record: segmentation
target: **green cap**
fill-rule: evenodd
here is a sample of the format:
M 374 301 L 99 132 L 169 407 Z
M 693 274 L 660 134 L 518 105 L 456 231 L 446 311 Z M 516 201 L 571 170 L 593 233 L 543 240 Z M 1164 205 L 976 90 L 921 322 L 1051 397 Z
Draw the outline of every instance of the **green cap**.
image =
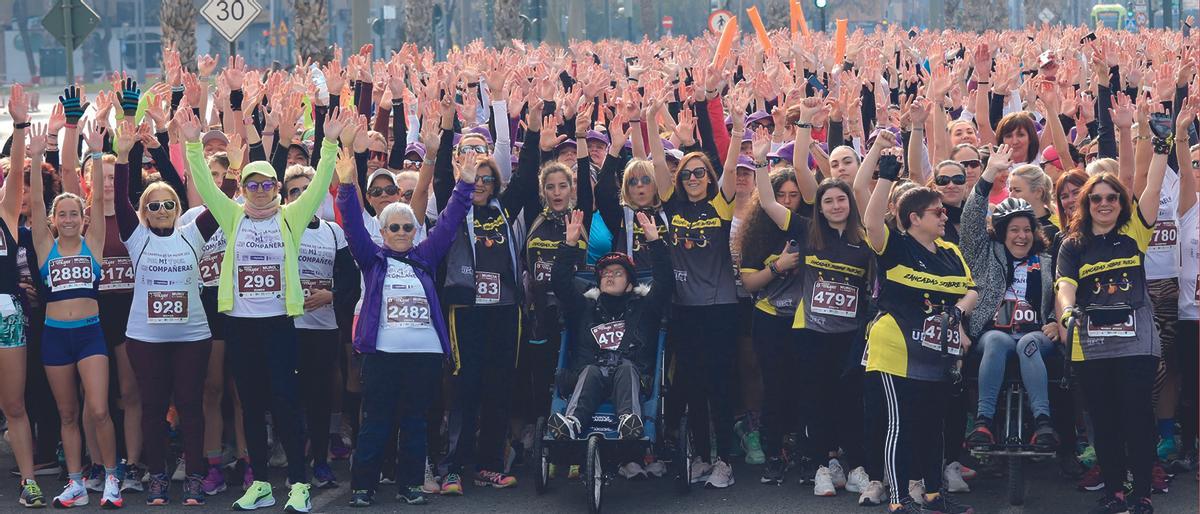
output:
M 272 179 L 276 179 L 277 175 L 274 169 L 270 163 L 266 161 L 255 161 L 245 165 L 241 171 L 240 180 L 243 184 L 253 175 L 260 175 Z

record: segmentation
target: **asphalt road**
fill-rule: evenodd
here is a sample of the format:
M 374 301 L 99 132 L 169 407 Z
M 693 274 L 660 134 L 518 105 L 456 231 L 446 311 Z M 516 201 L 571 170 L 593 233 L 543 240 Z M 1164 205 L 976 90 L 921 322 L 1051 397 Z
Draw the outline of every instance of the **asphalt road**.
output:
M 857 494 L 841 491 L 835 498 L 813 497 L 811 485 L 798 486 L 793 473 L 782 486 L 765 486 L 758 482 L 760 467 L 742 464 L 735 468 L 737 484 L 725 490 L 694 489 L 687 495 L 678 494 L 668 478 L 632 482 L 615 477 L 604 491 L 604 509 L 609 512 L 739 512 L 883 513 L 884 507 L 866 508 L 856 506 Z M 344 483 L 337 489 L 313 491 L 314 512 L 398 512 L 405 511 L 450 512 L 580 512 L 587 508 L 587 493 L 580 481 L 552 480 L 548 491 L 540 496 L 535 493 L 532 466 L 516 471 L 520 481 L 516 488 L 501 490 L 474 487 L 469 481 L 463 497 L 435 497 L 429 505 L 419 508 L 394 502 L 395 486 L 382 486 L 376 495 L 376 504 L 367 510 L 349 508 L 348 462 L 335 462 L 335 473 Z M 1053 461 L 1028 465 L 1027 497 L 1024 507 L 1009 506 L 1005 498 L 1006 477 L 991 476 L 986 471 L 970 483 L 972 492 L 958 496 L 963 502 L 972 505 L 977 513 L 1066 513 L 1087 512 L 1099 493 L 1076 492 L 1073 482 L 1060 477 Z M 1171 485 L 1171 493 L 1153 497 L 1158 513 L 1194 513 L 1198 511 L 1196 475 L 1179 475 Z M 186 512 L 207 512 L 228 511 L 241 489 L 232 486 L 229 491 L 209 499 L 208 505 L 200 508 L 186 508 Z M 127 494 L 125 512 L 175 512 L 183 510 L 176 502 L 166 508 L 144 506 L 145 494 Z M 1 487 L 0 492 L 0 512 L 18 511 L 16 487 Z M 283 487 L 283 470 L 273 470 L 277 505 L 263 511 L 281 513 L 287 492 Z M 59 492 L 63 484 L 52 477 L 43 477 L 39 480 L 48 498 Z M 13 466 L 11 455 L 3 448 L 0 466 Z M 87 510 L 98 509 L 99 496 L 93 493 Z M 172 500 L 178 502 L 181 486 L 176 482 L 172 487 Z

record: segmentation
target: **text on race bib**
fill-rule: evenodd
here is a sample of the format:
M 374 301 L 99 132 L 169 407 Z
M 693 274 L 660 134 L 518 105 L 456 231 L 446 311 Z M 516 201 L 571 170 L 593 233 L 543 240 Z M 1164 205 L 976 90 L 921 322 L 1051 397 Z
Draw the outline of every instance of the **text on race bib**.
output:
M 1176 246 L 1178 239 L 1178 229 L 1174 220 L 1161 220 L 1156 222 L 1152 236 L 1149 245 L 1150 248 Z
M 245 298 L 254 298 L 275 297 L 279 295 L 282 283 L 280 265 L 238 265 L 237 270 L 237 276 L 239 295 Z
M 386 298 L 386 311 L 385 326 L 389 328 L 417 328 L 429 326 L 431 317 L 429 304 L 426 298 L 411 296 L 392 296 Z
M 189 316 L 188 295 L 187 291 L 147 291 L 147 324 L 187 323 Z
M 858 288 L 852 285 L 822 280 L 817 280 L 814 285 L 811 302 L 811 311 L 815 313 L 844 317 L 855 317 L 857 313 Z
M 534 281 L 541 283 L 546 283 L 550 281 L 552 272 L 553 262 L 551 261 L 536 260 L 534 263 Z
M 598 346 L 603 350 L 618 350 L 621 344 L 625 330 L 625 320 L 615 320 L 595 326 L 590 329 L 593 336 Z
M 55 292 L 92 287 L 93 278 L 92 261 L 89 256 L 70 256 L 53 259 L 48 263 L 50 291 Z
M 301 278 L 300 283 L 304 293 L 304 298 L 309 298 L 314 290 L 323 290 L 332 291 L 333 287 L 333 283 L 332 279 L 323 279 Z
M 1124 322 L 1115 324 L 1094 324 L 1089 321 L 1087 325 L 1087 335 L 1091 337 L 1132 337 L 1136 336 L 1134 315 L 1132 311 Z
M 118 256 L 116 257 L 106 257 L 102 260 L 101 281 L 99 287 L 100 291 L 119 290 L 132 290 L 134 286 L 134 275 L 133 264 L 131 258 L 126 256 Z
M 199 269 L 202 282 L 206 285 L 215 285 L 219 282 L 221 263 L 223 256 L 223 252 L 219 252 L 204 255 L 199 262 Z
M 476 298 L 475 300 L 477 304 L 495 304 L 500 302 L 500 274 L 493 272 L 485 272 L 475 271 L 476 291 Z
M 949 354 L 957 356 L 962 352 L 959 330 L 955 327 L 947 327 L 947 334 L 943 334 L 941 315 L 931 315 L 924 319 L 919 338 L 920 344 L 924 347 L 940 352 L 943 352 L 943 340 L 947 338 L 948 347 L 946 350 Z
M 999 328 L 1003 328 L 1018 327 L 1038 323 L 1038 316 L 1032 305 L 1023 299 L 1005 299 L 998 307 L 993 319 L 993 324 Z

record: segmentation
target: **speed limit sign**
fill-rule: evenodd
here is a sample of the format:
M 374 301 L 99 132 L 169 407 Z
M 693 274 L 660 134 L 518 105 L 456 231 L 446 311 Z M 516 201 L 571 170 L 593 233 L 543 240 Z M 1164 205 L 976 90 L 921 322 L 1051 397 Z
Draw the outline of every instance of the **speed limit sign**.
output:
M 204 17 L 227 41 L 232 42 L 246 29 L 261 12 L 262 8 L 256 0 L 208 0 L 202 8 L 201 13 Z

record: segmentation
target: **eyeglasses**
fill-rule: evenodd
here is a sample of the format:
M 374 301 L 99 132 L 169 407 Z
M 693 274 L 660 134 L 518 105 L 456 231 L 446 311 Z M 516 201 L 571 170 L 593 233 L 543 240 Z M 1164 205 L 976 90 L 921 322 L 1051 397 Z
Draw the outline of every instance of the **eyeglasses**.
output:
M 387 156 L 386 152 L 372 150 L 368 152 L 368 159 L 382 160 L 386 160 Z
M 144 162 L 146 163 L 142 163 L 142 169 L 155 169 L 156 167 L 154 163 L 152 162 Z
M 302 187 L 294 187 L 289 189 L 288 194 L 289 198 L 298 196 L 302 194 L 307 190 L 308 186 L 304 186 Z
M 951 183 L 958 185 L 964 185 L 966 182 L 966 174 L 957 174 L 955 175 L 938 175 L 934 180 L 936 185 L 941 186 L 945 186 Z
M 707 170 L 703 167 L 697 167 L 699 168 L 680 170 L 680 176 L 682 180 L 694 179 L 698 180 L 702 177 L 707 175 Z
M 1086 162 L 1090 162 L 1098 158 L 1098 153 L 1089 153 L 1085 155 L 1085 160 Z M 1196 162 L 1198 161 L 1194 161 L 1192 162 Z
M 158 201 L 152 202 L 148 202 L 146 205 L 147 210 L 151 212 L 157 212 L 161 209 L 168 211 L 173 211 L 176 207 L 176 202 L 172 200 L 168 200 L 159 202 Z
M 1192 160 L 1191 162 L 1193 169 L 1197 169 L 1200 168 L 1200 160 Z
M 477 176 L 475 180 L 475 184 L 490 185 L 495 184 L 495 177 L 491 175 L 483 175 L 481 176 Z
M 1116 193 L 1100 194 L 1093 193 L 1088 195 L 1089 201 L 1093 204 L 1111 203 L 1115 204 L 1120 201 L 1120 195 Z
M 977 159 L 967 159 L 969 160 L 958 161 L 961 165 L 967 168 L 976 168 L 982 166 L 981 160 Z
M 622 269 L 611 269 L 609 270 L 604 270 L 599 273 L 602 278 L 616 278 L 625 276 L 625 271 Z
M 378 197 L 386 195 L 391 196 L 399 194 L 400 190 L 395 184 L 382 187 L 369 187 L 367 190 L 367 194 L 372 197 Z
M 246 182 L 244 186 L 246 190 L 253 193 L 262 192 L 270 192 L 274 190 L 276 185 L 276 182 L 272 180 L 260 182 Z
M 401 194 L 401 198 L 406 202 L 410 202 L 413 197 L 414 190 L 406 190 Z
M 484 154 L 488 153 L 488 146 L 481 144 L 479 145 L 464 145 L 459 147 L 458 152 L 460 155 L 469 153 L 478 154 Z
M 403 169 L 408 170 L 416 170 L 420 168 L 422 161 L 410 160 L 407 159 L 403 161 Z
M 645 185 L 649 185 L 653 182 L 653 178 L 648 175 L 642 175 L 638 176 L 630 177 L 627 181 L 630 186 Z
M 924 213 L 932 213 L 940 217 L 947 216 L 947 209 L 944 207 L 939 207 L 937 208 L 928 208 L 921 211 Z
M 408 233 L 413 231 L 416 226 L 412 223 L 405 223 L 403 224 L 393 223 L 388 225 L 388 230 L 393 233 L 397 233 L 401 231 Z

